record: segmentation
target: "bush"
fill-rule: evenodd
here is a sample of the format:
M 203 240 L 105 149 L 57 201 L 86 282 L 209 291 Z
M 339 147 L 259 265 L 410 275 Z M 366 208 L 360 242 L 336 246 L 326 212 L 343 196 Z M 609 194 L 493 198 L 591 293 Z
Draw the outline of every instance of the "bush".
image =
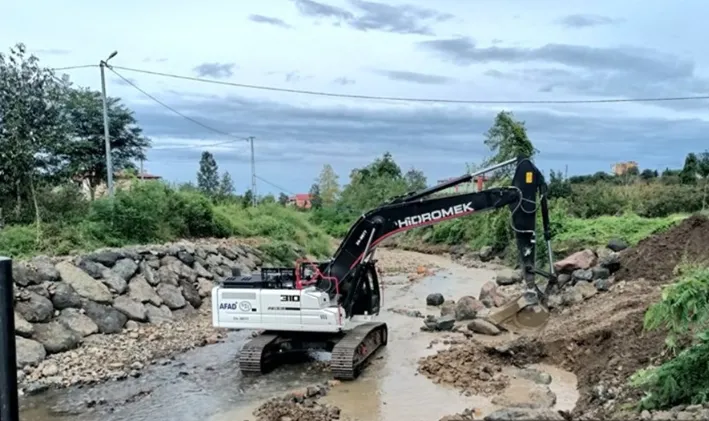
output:
M 674 358 L 660 366 L 641 370 L 631 377 L 631 384 L 646 393 L 639 403 L 639 409 L 660 409 L 682 404 L 703 404 L 709 400 L 709 377 L 706 373 L 709 362 L 709 331 L 706 326 L 709 319 L 709 268 L 698 266 L 688 266 L 680 269 L 678 283 L 669 286 L 663 291 L 662 300 L 649 308 L 645 316 L 645 328 L 649 330 L 663 328 L 669 331 L 667 343 L 675 351 L 678 335 L 684 335 L 698 327 L 701 332 L 696 336 L 694 344 L 682 351 Z
M 133 244 L 146 244 L 167 242 L 182 238 L 229 237 L 251 237 L 256 236 L 297 245 L 309 253 L 318 257 L 328 254 L 330 247 L 329 238 L 322 230 L 311 223 L 306 214 L 275 204 L 261 205 L 255 208 L 244 208 L 240 203 L 215 206 L 210 199 L 196 191 L 187 189 L 174 189 L 162 182 L 148 181 L 134 184 L 130 189 L 118 189 L 113 199 L 103 198 L 90 202 L 65 190 L 51 198 L 58 203 L 57 209 L 64 209 L 65 219 L 47 218 L 40 224 L 8 226 L 0 232 L 0 254 L 21 257 L 41 253 L 54 255 L 65 254 L 107 246 L 117 247 Z

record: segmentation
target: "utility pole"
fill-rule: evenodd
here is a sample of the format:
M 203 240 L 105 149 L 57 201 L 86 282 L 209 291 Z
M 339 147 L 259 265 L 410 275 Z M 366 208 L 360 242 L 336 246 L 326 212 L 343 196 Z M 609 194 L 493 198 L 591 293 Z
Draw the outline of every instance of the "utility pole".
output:
M 251 136 L 246 139 L 250 142 L 251 158 L 251 171 L 252 181 L 251 185 L 252 197 L 252 206 L 255 207 L 257 199 L 256 198 L 256 179 L 255 166 L 254 143 L 254 138 L 255 137 Z
M 117 55 L 117 51 L 112 52 L 106 60 L 100 61 L 101 86 L 102 88 L 103 112 L 104 127 L 105 147 L 106 157 L 107 179 L 107 184 L 109 197 L 114 197 L 113 171 L 110 140 L 109 133 L 109 125 L 108 110 L 105 77 L 105 67 L 108 67 L 108 61 Z

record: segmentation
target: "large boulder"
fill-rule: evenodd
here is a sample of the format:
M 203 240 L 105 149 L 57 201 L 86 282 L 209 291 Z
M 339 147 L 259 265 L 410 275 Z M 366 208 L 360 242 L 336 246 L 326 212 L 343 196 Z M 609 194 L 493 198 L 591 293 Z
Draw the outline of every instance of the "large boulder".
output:
M 36 341 L 18 336 L 16 336 L 16 366 L 21 369 L 27 366 L 35 366 L 37 365 L 46 358 L 46 351 L 44 346 L 40 343 Z
M 65 325 L 57 321 L 51 321 L 53 322 L 36 324 L 34 338 L 43 345 L 47 353 L 52 354 L 67 351 L 76 348 L 79 344 L 81 340 L 81 335 L 65 326 Z
M 589 269 L 595 265 L 597 261 L 597 257 L 593 250 L 586 249 L 573 254 L 561 260 L 554 263 L 554 268 L 556 272 L 563 273 L 571 273 L 580 269 Z
M 54 308 L 52 303 L 48 298 L 33 292 L 25 291 L 21 295 L 22 300 L 17 302 L 15 305 L 16 310 L 23 316 L 25 320 L 35 323 L 40 322 L 48 322 L 54 314 Z
M 483 310 L 486 308 L 485 305 L 475 298 L 471 296 L 464 296 L 457 301 L 455 308 L 455 317 L 457 321 L 466 320 L 471 320 L 476 318 L 478 312 Z
M 106 286 L 69 262 L 65 261 L 57 264 L 57 268 L 61 275 L 62 280 L 72 286 L 75 291 L 82 297 L 91 301 L 99 303 L 112 303 L 112 295 Z

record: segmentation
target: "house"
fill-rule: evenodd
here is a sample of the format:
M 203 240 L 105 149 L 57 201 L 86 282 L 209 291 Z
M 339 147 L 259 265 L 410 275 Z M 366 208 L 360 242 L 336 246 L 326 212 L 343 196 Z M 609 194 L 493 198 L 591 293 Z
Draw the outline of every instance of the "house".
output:
M 616 176 L 620 176 L 626 173 L 633 168 L 637 170 L 638 168 L 638 163 L 634 161 L 629 161 L 627 162 L 623 162 L 617 163 L 612 165 L 612 171 Z
M 146 172 L 138 173 L 132 173 L 125 171 L 119 171 L 114 173 L 114 190 L 123 189 L 130 187 L 134 180 L 159 180 L 163 177 L 156 175 L 150 174 Z M 81 189 L 87 199 L 91 199 L 91 191 L 88 179 L 80 177 L 75 177 L 75 181 L 80 182 Z M 106 195 L 108 190 L 106 183 L 102 183 L 95 187 L 94 194 L 94 198 L 98 198 Z
M 308 192 L 303 194 L 296 194 L 290 197 L 287 203 L 288 205 L 296 207 L 302 209 L 310 209 L 312 205 L 311 200 L 311 196 Z

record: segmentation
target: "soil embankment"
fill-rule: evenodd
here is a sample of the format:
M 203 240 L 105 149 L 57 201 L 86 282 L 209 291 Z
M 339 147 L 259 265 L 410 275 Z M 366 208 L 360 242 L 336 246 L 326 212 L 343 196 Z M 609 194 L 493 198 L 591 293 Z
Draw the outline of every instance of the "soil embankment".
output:
M 475 390 L 486 384 L 487 374 L 479 367 L 525 366 L 529 364 L 542 362 L 559 366 L 576 374 L 580 396 L 573 413 L 575 419 L 598 419 L 608 417 L 618 412 L 623 405 L 638 400 L 638 392 L 628 388 L 627 379 L 639 369 L 664 361 L 667 357 L 664 344 L 665 334 L 661 331 L 646 332 L 643 328 L 643 317 L 648 307 L 661 297 L 661 285 L 672 281 L 674 268 L 685 261 L 696 262 L 709 261 L 709 219 L 694 215 L 667 232 L 646 239 L 634 247 L 615 253 L 602 250 L 596 253 L 585 251 L 575 257 L 577 263 L 585 261 L 591 266 L 597 260 L 602 263 L 598 267 L 577 269 L 564 280 L 568 283 L 556 301 L 559 305 L 546 329 L 537 337 L 513 338 L 496 338 L 457 346 L 422 361 L 422 370 L 435 378 L 440 378 L 441 372 L 448 382 L 463 390 Z M 595 273 L 602 272 L 604 262 L 616 266 L 615 273 L 607 279 L 593 279 Z M 518 416 L 532 416 L 528 413 Z

